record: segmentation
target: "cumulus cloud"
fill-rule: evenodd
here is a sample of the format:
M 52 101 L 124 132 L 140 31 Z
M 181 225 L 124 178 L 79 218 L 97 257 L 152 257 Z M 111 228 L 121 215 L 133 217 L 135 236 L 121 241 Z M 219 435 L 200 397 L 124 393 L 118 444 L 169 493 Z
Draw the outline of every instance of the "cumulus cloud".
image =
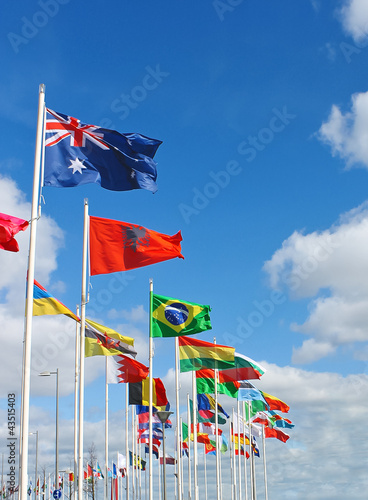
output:
M 337 223 L 327 230 L 305 234 L 297 231 L 293 233 L 264 265 L 264 269 L 269 275 L 271 287 L 288 291 L 293 298 L 314 298 L 309 307 L 309 316 L 303 324 L 292 323 L 291 327 L 293 331 L 307 335 L 312 338 L 303 343 L 302 347 L 293 349 L 293 363 L 309 363 L 333 353 L 339 345 L 368 342 L 368 332 L 366 327 L 368 319 L 368 283 L 365 276 L 368 271 L 368 261 L 365 250 L 368 244 L 368 207 L 366 203 L 343 215 Z
M 367 36 L 368 32 L 368 5 L 366 0 L 346 0 L 340 12 L 340 16 L 342 21 L 343 26 L 346 32 L 353 37 L 356 42 L 361 42 L 365 40 Z
M 322 124 L 317 135 L 320 140 L 331 147 L 332 155 L 340 157 L 346 161 L 347 167 L 358 166 L 368 168 L 368 92 L 363 93 L 357 93 L 352 96 L 352 101 L 351 110 L 345 113 L 336 105 L 333 105 L 328 120 Z

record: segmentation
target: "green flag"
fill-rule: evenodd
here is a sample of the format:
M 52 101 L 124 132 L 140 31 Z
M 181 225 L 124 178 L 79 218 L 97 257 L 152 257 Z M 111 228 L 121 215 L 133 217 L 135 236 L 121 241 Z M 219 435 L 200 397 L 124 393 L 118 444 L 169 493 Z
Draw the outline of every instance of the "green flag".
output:
M 152 319 L 152 337 L 174 337 L 188 335 L 192 335 L 212 328 L 210 321 L 210 317 L 209 313 L 211 309 L 209 305 L 202 305 L 153 294 Z

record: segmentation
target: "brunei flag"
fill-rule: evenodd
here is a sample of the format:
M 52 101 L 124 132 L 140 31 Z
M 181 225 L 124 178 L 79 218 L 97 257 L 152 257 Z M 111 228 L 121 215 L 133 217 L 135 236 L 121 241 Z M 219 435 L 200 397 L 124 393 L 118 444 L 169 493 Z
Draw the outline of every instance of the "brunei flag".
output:
M 70 317 L 75 320 L 79 322 L 80 320 L 74 313 L 58 300 L 54 297 L 43 287 L 34 279 L 33 304 L 33 316 L 50 315 L 56 315 L 63 314 Z
M 210 306 L 193 303 L 158 295 L 153 294 L 152 317 L 152 337 L 173 337 L 185 335 L 192 335 L 212 328 L 210 321 Z
M 218 344 L 214 344 L 199 340 L 185 337 L 179 337 L 179 347 L 180 369 L 181 372 L 199 370 L 203 368 L 219 369 L 234 368 L 234 360 L 235 348 Z
M 134 339 L 129 337 L 124 336 L 113 330 L 90 320 L 86 320 L 85 333 L 85 357 L 100 355 L 108 356 L 125 354 L 129 354 L 135 357 L 137 353 L 132 346 L 134 345 Z
M 147 378 L 135 383 L 129 383 L 129 405 L 138 405 L 149 406 L 149 376 Z M 156 408 L 163 407 L 162 410 L 165 410 L 168 403 L 166 392 L 164 385 L 160 378 L 153 378 L 153 404 Z

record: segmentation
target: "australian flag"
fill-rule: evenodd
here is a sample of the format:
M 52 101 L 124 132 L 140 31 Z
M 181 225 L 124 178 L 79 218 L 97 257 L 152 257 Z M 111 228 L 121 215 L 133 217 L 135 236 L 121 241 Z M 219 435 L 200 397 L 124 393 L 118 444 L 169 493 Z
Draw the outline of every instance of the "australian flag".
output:
M 123 191 L 137 189 L 145 189 L 153 192 L 157 191 L 156 180 L 157 176 L 156 163 L 153 158 L 162 141 L 152 139 L 136 133 L 122 134 L 116 131 L 85 124 L 75 118 L 47 109 L 45 133 L 45 153 L 44 186 L 69 187 L 90 183 L 97 183 L 107 190 Z

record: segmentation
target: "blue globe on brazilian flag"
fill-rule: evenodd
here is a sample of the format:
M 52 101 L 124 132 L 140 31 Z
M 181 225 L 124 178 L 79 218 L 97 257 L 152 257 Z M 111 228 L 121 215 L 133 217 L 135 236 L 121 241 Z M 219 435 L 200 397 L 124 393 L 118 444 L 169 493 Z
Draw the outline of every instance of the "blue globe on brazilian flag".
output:
M 152 337 L 173 337 L 185 335 L 192 335 L 212 328 L 210 321 L 210 306 L 187 302 L 172 298 L 153 294 L 152 303 Z

